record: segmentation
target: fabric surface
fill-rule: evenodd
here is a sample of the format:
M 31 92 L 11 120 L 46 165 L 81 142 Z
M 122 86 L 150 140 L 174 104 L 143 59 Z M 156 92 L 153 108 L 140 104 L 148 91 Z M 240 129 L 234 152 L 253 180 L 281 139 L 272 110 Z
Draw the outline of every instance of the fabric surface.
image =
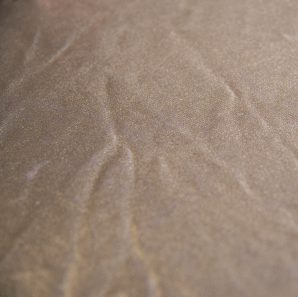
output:
M 298 297 L 298 137 L 297 122 L 298 104 L 298 1 L 290 0 L 7 0 L 0 1 L 0 116 L 0 297 L 47 297 L 236 297 L 243 296 Z

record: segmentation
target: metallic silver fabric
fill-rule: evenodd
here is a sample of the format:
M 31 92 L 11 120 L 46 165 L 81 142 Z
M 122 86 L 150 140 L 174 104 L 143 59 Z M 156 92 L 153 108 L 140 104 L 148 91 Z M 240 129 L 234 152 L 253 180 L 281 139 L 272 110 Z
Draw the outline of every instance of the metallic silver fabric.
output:
M 0 3 L 0 296 L 5 297 L 269 297 L 298 297 L 298 14 L 298 0 L 5 0 Z

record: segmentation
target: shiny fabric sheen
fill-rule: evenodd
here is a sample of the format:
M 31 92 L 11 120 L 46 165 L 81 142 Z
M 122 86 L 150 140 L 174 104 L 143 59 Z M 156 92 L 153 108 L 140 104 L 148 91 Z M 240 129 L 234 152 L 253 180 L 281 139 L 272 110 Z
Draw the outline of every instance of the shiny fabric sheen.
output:
M 0 297 L 7 297 L 146 297 L 237 297 L 241 296 L 268 297 L 298 297 L 298 289 L 298 2 L 293 0 L 17 0 L 1 0 L 0 8 Z

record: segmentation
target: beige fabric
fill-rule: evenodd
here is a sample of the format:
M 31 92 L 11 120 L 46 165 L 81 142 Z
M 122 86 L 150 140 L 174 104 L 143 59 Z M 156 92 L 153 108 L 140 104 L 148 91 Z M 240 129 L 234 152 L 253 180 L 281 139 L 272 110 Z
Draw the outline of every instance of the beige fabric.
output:
M 17 0 L 2 0 L 0 6 L 0 93 L 1 103 L 0 152 L 0 297 L 61 297 L 230 297 L 247 296 L 298 297 L 298 100 L 298 2 L 294 0 L 221 0 Z

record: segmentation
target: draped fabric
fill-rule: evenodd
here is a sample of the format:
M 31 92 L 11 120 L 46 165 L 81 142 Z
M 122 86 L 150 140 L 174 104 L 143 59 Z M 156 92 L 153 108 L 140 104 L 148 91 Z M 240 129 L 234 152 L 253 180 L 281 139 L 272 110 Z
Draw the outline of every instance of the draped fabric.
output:
M 0 297 L 229 297 L 250 296 L 259 297 L 298 297 L 298 17 L 298 2 L 293 0 L 11 0 L 1 0 L 0 6 Z

